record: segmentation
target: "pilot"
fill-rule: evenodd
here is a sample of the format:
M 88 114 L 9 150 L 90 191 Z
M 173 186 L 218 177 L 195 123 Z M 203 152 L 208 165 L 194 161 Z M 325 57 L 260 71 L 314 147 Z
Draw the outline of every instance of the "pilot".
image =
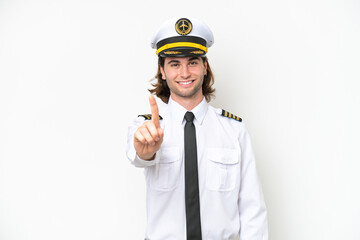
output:
M 213 33 L 206 24 L 196 18 L 182 17 L 168 20 L 157 30 L 150 44 L 158 56 L 158 67 L 149 99 L 151 114 L 140 114 L 128 128 L 127 156 L 133 165 L 144 169 L 147 190 L 146 194 L 147 210 L 147 226 L 144 239 L 155 240 L 211 240 L 268 240 L 267 213 L 263 195 L 256 168 L 256 164 L 248 132 L 241 118 L 225 110 L 213 107 L 209 104 L 214 95 L 214 77 L 206 54 L 214 42 Z M 166 104 L 162 109 L 158 108 L 154 95 Z

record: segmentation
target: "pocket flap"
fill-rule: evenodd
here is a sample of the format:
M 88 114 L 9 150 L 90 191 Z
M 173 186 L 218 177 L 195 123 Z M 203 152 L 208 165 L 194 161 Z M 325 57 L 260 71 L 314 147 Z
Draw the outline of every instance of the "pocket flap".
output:
M 219 148 L 210 148 L 212 149 L 208 149 L 208 159 L 212 160 L 211 161 L 220 163 L 225 164 L 235 164 L 239 162 L 239 150 L 235 149 Z
M 160 163 L 169 163 L 178 161 L 180 158 L 180 151 L 178 147 L 169 147 L 161 149 Z

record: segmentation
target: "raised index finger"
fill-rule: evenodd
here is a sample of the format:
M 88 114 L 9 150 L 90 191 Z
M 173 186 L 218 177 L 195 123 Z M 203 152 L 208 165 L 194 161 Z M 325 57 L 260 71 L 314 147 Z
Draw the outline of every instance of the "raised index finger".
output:
M 155 99 L 153 95 L 150 95 L 149 97 L 150 109 L 151 107 L 152 120 L 156 128 L 160 128 L 159 116 L 159 112 L 157 104 Z

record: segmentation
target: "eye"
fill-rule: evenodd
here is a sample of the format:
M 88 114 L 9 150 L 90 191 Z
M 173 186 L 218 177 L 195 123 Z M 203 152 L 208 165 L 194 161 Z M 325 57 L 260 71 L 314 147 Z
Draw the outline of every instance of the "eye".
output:
M 193 61 L 189 62 L 189 65 L 197 65 L 198 63 L 198 61 Z
M 179 66 L 179 64 L 177 63 L 171 63 L 171 65 L 170 66 L 175 68 Z

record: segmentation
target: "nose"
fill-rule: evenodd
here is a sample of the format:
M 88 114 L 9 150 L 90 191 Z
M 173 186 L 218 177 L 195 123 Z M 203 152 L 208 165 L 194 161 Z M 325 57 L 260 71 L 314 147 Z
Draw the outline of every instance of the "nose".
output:
M 182 78 L 186 79 L 190 77 L 191 76 L 190 72 L 188 68 L 188 65 L 186 64 L 184 64 L 181 69 L 180 72 L 181 70 L 180 74 Z

